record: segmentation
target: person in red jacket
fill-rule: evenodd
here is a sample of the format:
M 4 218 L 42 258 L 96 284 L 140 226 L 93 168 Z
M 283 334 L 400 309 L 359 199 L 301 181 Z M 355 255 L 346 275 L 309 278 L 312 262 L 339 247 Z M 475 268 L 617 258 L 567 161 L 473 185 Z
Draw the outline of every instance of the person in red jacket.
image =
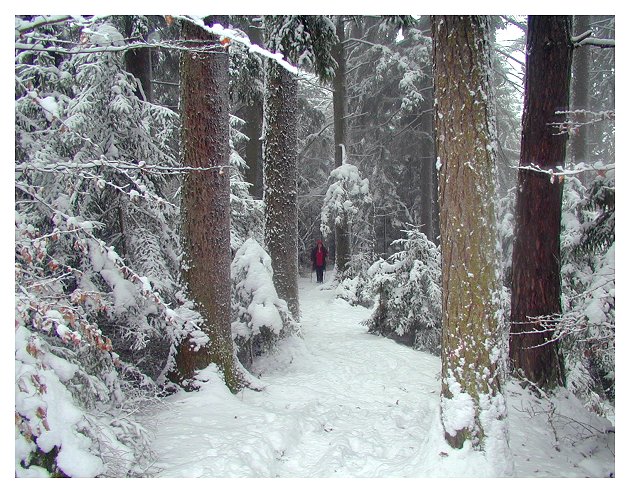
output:
M 328 254 L 327 250 L 324 246 L 322 240 L 317 240 L 316 248 L 313 248 L 311 255 L 312 265 L 312 269 L 316 271 L 318 283 L 323 283 L 323 274 L 326 268 L 326 259 Z

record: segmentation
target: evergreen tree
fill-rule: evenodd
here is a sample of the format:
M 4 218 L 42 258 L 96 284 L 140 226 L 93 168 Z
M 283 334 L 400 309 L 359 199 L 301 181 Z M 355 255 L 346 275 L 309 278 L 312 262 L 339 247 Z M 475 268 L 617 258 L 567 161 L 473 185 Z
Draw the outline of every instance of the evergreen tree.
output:
M 431 41 L 422 22 L 403 27 L 404 39 L 398 39 L 399 26 L 388 22 L 388 17 L 354 17 L 348 27 L 349 33 L 346 41 L 348 110 L 347 125 L 347 156 L 372 183 L 375 209 L 375 231 L 378 238 L 376 251 L 386 253 L 392 241 L 401 236 L 401 228 L 408 223 L 422 225 L 423 230 L 432 240 L 437 236 L 432 219 L 437 210 L 434 189 L 436 185 L 433 144 L 430 51 Z
M 557 343 L 553 338 L 553 323 L 545 324 L 536 318 L 556 315 L 561 312 L 560 295 L 560 233 L 562 181 L 545 172 L 564 164 L 566 149 L 566 134 L 560 134 L 552 124 L 564 118 L 556 112 L 568 110 L 571 61 L 571 18 L 567 16 L 530 16 L 528 21 L 526 75 L 522 142 L 515 217 L 515 240 L 513 249 L 510 354 L 515 370 L 523 371 L 523 376 L 540 386 L 552 388 L 563 382 L 564 371 Z
M 288 302 L 290 311 L 295 319 L 299 319 L 297 237 L 297 178 L 296 155 L 297 101 L 297 81 L 294 75 L 272 61 L 268 61 L 265 82 L 266 90 L 264 111 L 265 119 L 263 139 L 263 172 L 265 215 L 264 233 L 265 237 L 265 245 L 271 257 L 274 274 L 274 283 L 280 297 Z
M 459 448 L 469 439 L 476 448 L 483 449 L 488 437 L 494 435 L 494 439 L 506 440 L 504 420 L 506 416 L 505 403 L 501 392 L 500 359 L 500 332 L 503 322 L 498 309 L 499 282 L 495 224 L 494 193 L 496 166 L 496 142 L 493 93 L 490 84 L 490 60 L 487 18 L 476 16 L 446 16 L 432 18 L 436 107 L 437 147 L 439 174 L 440 227 L 442 236 L 442 374 L 441 417 L 446 439 L 451 446 Z
M 272 61 L 267 61 L 266 78 L 264 141 L 264 191 L 265 213 L 265 244 L 271 256 L 274 274 L 274 283 L 280 297 L 286 300 L 294 319 L 299 320 L 299 304 L 297 288 L 298 271 L 297 174 L 297 81 L 294 75 Z M 291 62 L 299 61 L 312 68 L 320 77 L 329 79 L 333 76 L 335 67 L 330 50 L 336 40 L 334 26 L 325 16 L 265 16 L 266 45 L 271 51 L 280 50 Z
M 556 324 L 554 337 L 559 340 L 565 356 L 567 388 L 577 395 L 592 409 L 602 415 L 606 413 L 606 400 L 615 401 L 615 244 L 614 167 L 601 172 L 587 189 L 577 177 L 566 177 L 563 198 L 562 234 L 561 238 L 563 311 L 562 316 L 552 318 Z
M 442 293 L 440 285 L 441 279 L 441 259 L 439 250 L 418 228 L 405 231 L 407 237 L 396 241 L 401 250 L 385 260 L 379 260 L 370 267 L 367 273 L 372 294 L 376 297 L 376 308 L 366 324 L 370 332 L 388 337 L 419 350 L 427 351 L 439 355 L 441 343 Z
M 182 147 L 182 163 L 195 169 L 187 173 L 184 179 L 182 195 L 182 234 L 184 249 L 184 275 L 190 295 L 204 319 L 204 338 L 187 337 L 179 342 L 176 371 L 171 377 L 187 386 L 192 386 L 195 372 L 214 362 L 223 373 L 227 386 L 233 391 L 238 391 L 243 382 L 236 366 L 231 330 L 230 293 L 230 199 L 228 89 L 228 56 L 217 37 L 191 22 L 185 21 L 182 27 L 182 38 L 189 42 L 189 51 L 182 53 L 181 70 Z M 221 19 L 206 18 L 205 23 L 209 25 Z
M 146 432 L 133 418 L 133 408 L 154 395 L 171 365 L 175 340 L 194 329 L 200 318 L 182 292 L 178 279 L 180 248 L 172 226 L 177 216 L 177 207 L 168 200 L 172 172 L 177 172 L 177 163 L 170 148 L 177 119 L 173 112 L 141 101 L 134 95 L 135 81 L 125 70 L 120 50 L 123 37 L 109 19 L 32 16 L 16 18 L 16 179 L 16 369 L 16 476 L 37 474 L 122 476 L 139 474 L 152 461 Z M 74 451 L 82 462 L 67 460 L 67 451 Z

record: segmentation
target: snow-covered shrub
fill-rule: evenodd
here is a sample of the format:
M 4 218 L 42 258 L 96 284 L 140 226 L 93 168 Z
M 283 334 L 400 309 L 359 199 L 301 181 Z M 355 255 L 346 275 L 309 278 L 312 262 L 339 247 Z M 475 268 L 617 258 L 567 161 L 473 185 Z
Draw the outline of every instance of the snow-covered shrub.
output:
M 138 100 L 134 95 L 135 79 L 124 71 L 121 53 L 96 52 L 65 55 L 24 49 L 16 53 L 15 263 L 16 267 L 16 475 L 124 476 L 141 474 L 151 460 L 145 432 L 133 419 L 134 410 L 153 397 L 173 361 L 174 347 L 183 337 L 198 330 L 199 315 L 183 294 L 178 278 L 180 249 L 173 225 L 177 223 L 178 207 L 169 201 L 177 165 L 170 147 L 178 123 L 174 112 Z M 58 22 L 48 25 L 15 18 L 22 45 L 45 40 L 48 46 L 72 46 L 58 40 L 78 39 L 77 26 Z M 91 24 L 74 17 L 86 26 L 79 39 L 87 47 L 119 43 L 122 38 L 111 24 L 101 21 Z
M 341 279 L 335 289 L 335 293 L 336 297 L 343 299 L 354 305 L 359 305 L 367 307 L 371 307 L 374 302 L 374 295 L 370 287 L 372 279 L 367 273 L 374 260 L 373 256 L 367 252 L 360 252 L 357 254 L 353 254 L 348 265 L 345 278 Z
M 52 210 L 43 214 L 59 214 L 91 221 L 98 238 L 118 253 L 128 267 L 137 272 L 169 302 L 176 302 L 179 248 L 176 230 L 178 207 L 166 200 L 173 179 L 164 169 L 177 167 L 177 163 L 169 146 L 177 127 L 177 117 L 172 111 L 142 102 L 134 94 L 136 80 L 122 69 L 122 55 L 110 53 L 84 53 L 61 59 L 42 60 L 42 64 L 20 63 L 29 57 L 29 51 L 17 55 L 17 79 L 25 83 L 16 93 L 16 146 L 21 159 L 21 171 L 43 188 L 43 203 L 51 202 Z M 162 317 L 156 317 L 154 303 L 144 301 L 141 293 L 130 290 L 126 294 L 137 301 L 107 314 L 100 322 L 124 359 L 138 365 L 153 379 L 160 378 L 169 352 L 168 326 Z M 113 26 L 104 23 L 85 29 L 85 43 L 103 43 L 103 33 L 116 39 Z M 95 287 L 111 290 L 115 279 L 105 279 L 110 268 L 104 267 L 104 275 L 96 276 Z M 56 105 L 48 104 L 42 109 L 40 100 L 55 101 Z M 47 81 L 25 91 L 29 85 L 43 80 Z M 117 283 L 117 292 L 122 293 L 124 283 Z M 54 119 L 48 117 L 50 108 L 54 108 Z M 56 74 L 56 77 L 42 77 L 42 74 Z
M 93 235 L 91 224 L 71 217 L 59 217 L 60 221 L 46 217 L 39 203 L 30 207 L 20 206 L 16 212 L 16 306 L 15 310 L 16 330 L 16 475 L 121 476 L 139 474 L 151 459 L 146 432 L 131 418 L 134 409 L 155 392 L 155 384 L 135 366 L 126 362 L 115 352 L 111 339 L 104 334 L 102 321 L 134 304 L 134 294 L 149 299 L 160 295 L 149 290 L 146 280 L 128 269 L 114 251 Z M 98 288 L 95 283 L 97 276 L 105 276 L 112 285 L 110 289 Z
M 615 303 L 615 247 L 614 168 L 597 175 L 587 189 L 576 177 L 568 177 L 565 182 L 563 225 L 561 240 L 563 256 L 562 271 L 563 293 L 563 313 L 557 322 L 557 336 L 561 338 L 567 369 L 567 387 L 598 412 L 604 413 L 603 399 L 614 399 Z
M 386 336 L 415 348 L 439 354 L 441 335 L 441 258 L 439 249 L 418 229 L 405 230 L 406 237 L 394 242 L 401 250 L 385 260 L 378 260 L 368 271 L 368 276 L 372 278 L 372 291 L 376 297 L 376 306 L 370 318 L 366 322 L 369 332 Z
M 370 220 L 370 208 L 372 201 L 368 179 L 362 177 L 357 167 L 345 161 L 345 150 L 344 148 L 342 165 L 332 170 L 329 177 L 329 186 L 324 199 L 321 214 L 321 231 L 324 237 L 329 237 L 334 230 L 336 235 L 344 235 L 344 241 L 336 237 L 336 246 L 337 264 L 341 256 L 350 262 L 353 254 L 357 256 L 355 261 L 373 253 L 373 226 Z M 343 272 L 337 272 L 337 278 L 341 280 L 352 275 L 346 266 Z
M 321 213 L 321 229 L 324 236 L 329 236 L 332 232 L 331 226 L 338 225 L 345 219 L 350 222 L 363 216 L 366 209 L 372 202 L 369 186 L 369 180 L 362 177 L 357 167 L 344 161 L 342 165 L 332 170 L 329 179 L 330 184 L 326 193 Z
M 278 340 L 298 332 L 298 327 L 289 310 L 286 301 L 279 298 L 273 283 L 273 271 L 270 257 L 255 239 L 251 238 L 243 243 L 236 253 L 231 266 L 232 286 L 232 335 L 236 345 L 238 358 L 245 367 L 249 369 L 256 357 L 272 350 Z

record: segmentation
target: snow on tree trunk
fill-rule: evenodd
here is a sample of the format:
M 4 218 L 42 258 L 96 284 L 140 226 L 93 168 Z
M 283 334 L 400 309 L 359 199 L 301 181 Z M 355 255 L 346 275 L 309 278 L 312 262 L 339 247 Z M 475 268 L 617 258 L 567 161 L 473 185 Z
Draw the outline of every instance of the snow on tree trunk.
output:
M 203 169 L 186 173 L 182 194 L 182 237 L 184 249 L 184 276 L 190 295 L 204 319 L 206 339 L 196 340 L 190 337 L 180 343 L 176 358 L 178 375 L 174 377 L 183 382 L 194 377 L 196 371 L 214 362 L 223 373 L 227 386 L 234 392 L 241 386 L 234 362 L 234 348 L 231 335 L 230 272 L 231 255 L 230 246 L 230 189 L 228 125 L 228 55 L 219 45 L 217 37 L 206 33 L 203 29 L 189 22 L 183 22 L 182 39 L 199 41 L 189 43 L 191 48 L 207 49 L 212 46 L 212 52 L 184 51 L 181 60 L 182 157 L 183 165 Z
M 499 367 L 501 352 L 499 348 L 499 333 L 502 322 L 498 306 L 499 270 L 495 226 L 494 196 L 496 168 L 496 141 L 493 101 L 490 84 L 490 65 L 487 19 L 482 16 L 441 16 L 431 18 L 434 43 L 434 72 L 436 103 L 437 149 L 439 175 L 439 195 L 442 256 L 442 302 L 443 308 L 441 417 L 447 442 L 454 448 L 461 448 L 468 439 L 476 449 L 485 449 L 492 437 L 492 447 L 501 442 L 508 453 L 505 423 L 506 412 L 504 399 L 501 393 Z
M 249 139 L 246 145 L 246 162 L 248 167 L 245 173 L 245 177 L 246 181 L 252 184 L 250 191 L 251 196 L 257 199 L 261 199 L 263 194 L 262 179 L 262 143 L 261 138 L 263 122 L 263 101 L 262 94 L 256 92 L 247 106 L 246 111 L 246 117 L 245 133 Z M 264 46 L 262 33 L 258 27 L 249 24 L 247 32 L 251 42 L 259 46 Z
M 338 168 L 344 164 L 344 151 L 346 144 L 346 65 L 344 43 L 345 37 L 343 16 L 338 16 L 335 20 L 336 31 L 339 41 L 332 49 L 333 56 L 338 65 L 333 82 L 334 139 L 335 147 L 335 167 Z M 342 278 L 350 258 L 350 239 L 348 216 L 344 214 L 335 224 L 335 262 L 337 275 Z
M 546 173 L 525 169 L 519 169 L 515 216 L 515 240 L 513 250 L 513 268 L 511 312 L 510 356 L 515 370 L 521 370 L 525 377 L 540 386 L 551 388 L 563 382 L 563 368 L 556 341 L 552 342 L 553 324 L 543 326 L 531 318 L 555 316 L 561 312 L 560 239 L 562 195 L 562 182 Z M 547 170 L 564 163 L 567 135 L 562 135 L 550 124 L 564 119 L 555 112 L 568 109 L 571 60 L 571 16 L 530 16 L 528 24 L 525 93 L 520 166 L 535 165 Z
M 265 213 L 265 224 L 264 228 L 265 244 L 272 260 L 275 287 L 280 298 L 286 301 L 295 320 L 299 320 L 298 279 L 297 200 L 297 78 L 273 61 L 268 61 L 266 71 L 266 91 L 264 105 L 263 174 Z

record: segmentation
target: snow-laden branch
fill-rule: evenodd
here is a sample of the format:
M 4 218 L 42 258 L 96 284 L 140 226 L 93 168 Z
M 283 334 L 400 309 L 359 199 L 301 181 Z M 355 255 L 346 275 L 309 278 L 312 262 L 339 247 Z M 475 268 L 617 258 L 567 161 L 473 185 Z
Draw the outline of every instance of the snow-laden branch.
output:
M 510 334 L 519 336 L 546 333 L 550 336 L 547 340 L 539 344 L 525 347 L 525 349 L 536 349 L 562 340 L 571 335 L 577 337 L 584 333 L 585 337 L 577 340 L 580 342 L 589 343 L 593 349 L 606 351 L 614 347 L 614 324 L 609 322 L 591 323 L 585 315 L 571 312 L 567 314 L 553 314 L 548 316 L 528 317 L 528 321 L 524 322 L 512 322 L 512 325 L 533 325 L 532 330 L 518 331 L 510 331 Z M 609 330 L 610 334 L 606 335 L 599 333 L 597 337 L 588 336 L 590 327 L 601 327 Z
M 67 55 L 102 53 L 109 52 L 109 53 L 124 52 L 144 48 L 158 48 L 174 50 L 213 53 L 223 52 L 224 49 L 216 50 L 221 45 L 215 44 L 204 46 L 187 46 L 188 42 L 134 42 L 118 46 L 114 45 L 106 46 L 83 46 L 75 48 L 67 48 L 56 46 L 45 46 L 41 44 L 33 43 L 15 42 L 15 50 L 26 51 L 55 53 Z
M 68 162 L 50 163 L 44 165 L 29 163 L 23 163 L 15 165 L 15 172 L 22 172 L 35 171 L 47 173 L 55 173 L 75 171 L 105 167 L 120 171 L 134 170 L 149 174 L 162 175 L 171 175 L 182 174 L 193 171 L 198 172 L 207 171 L 217 169 L 228 169 L 234 167 L 230 165 L 225 165 L 206 167 L 174 166 L 165 166 L 148 164 L 143 161 L 136 163 L 117 160 L 104 159 L 81 163 Z
M 275 61 L 288 71 L 296 75 L 299 75 L 299 69 L 284 59 L 284 55 L 280 53 L 272 52 L 253 43 L 239 31 L 223 27 L 221 24 L 216 23 L 212 26 L 205 25 L 202 17 L 196 16 L 172 16 L 175 18 L 193 23 L 200 28 L 209 33 L 220 37 L 222 43 L 227 42 L 233 42 L 241 44 L 247 47 L 251 53 L 255 53 L 267 58 Z
M 527 32 L 527 25 L 526 21 L 525 23 L 518 21 L 515 16 L 511 16 L 505 15 L 500 17 L 506 22 L 520 29 L 525 33 Z
M 557 111 L 555 115 L 564 115 L 573 119 L 548 124 L 558 130 L 556 135 L 569 134 L 574 134 L 581 126 L 590 125 L 604 121 L 615 119 L 615 111 L 610 110 L 595 112 L 578 108 L 577 110 L 563 111 Z M 579 119 L 583 119 L 583 121 L 576 121 Z
M 172 309 L 169 304 L 163 298 L 159 291 L 153 288 L 147 278 L 138 274 L 127 262 L 116 253 L 113 247 L 109 246 L 92 232 L 100 223 L 93 221 L 83 221 L 67 214 L 41 196 L 34 187 L 18 181 L 15 188 L 29 196 L 36 202 L 44 206 L 61 219 L 52 235 L 58 235 L 63 232 L 75 234 L 76 239 L 75 248 L 83 250 L 86 255 L 88 246 L 99 250 L 100 254 L 107 258 L 124 279 L 129 279 L 140 288 L 143 295 L 154 302 L 162 311 L 167 320 L 171 323 L 178 321 L 183 324 L 188 324 L 198 331 L 203 332 L 201 326 L 195 321 L 179 313 L 178 309 Z M 69 266 L 63 265 L 66 269 L 70 268 L 74 272 L 82 272 Z M 63 227 L 68 229 L 60 229 Z
M 299 76 L 299 69 L 284 59 L 284 54 L 270 51 L 252 43 L 243 33 L 234 29 L 226 28 L 217 23 L 212 26 L 206 26 L 201 16 L 170 16 L 173 18 L 192 23 L 207 32 L 220 38 L 219 44 L 210 44 L 201 48 L 197 45 L 193 48 L 187 45 L 192 41 L 164 42 L 141 42 L 125 43 L 122 38 L 107 38 L 105 43 L 98 43 L 98 46 L 79 46 L 75 48 L 67 48 L 56 46 L 46 46 L 42 43 L 21 41 L 26 33 L 44 25 L 64 22 L 72 20 L 88 28 L 88 22 L 83 17 L 65 16 L 43 16 L 31 22 L 16 21 L 16 37 L 15 50 L 57 53 L 70 55 L 77 54 L 111 52 L 122 52 L 142 48 L 159 48 L 191 51 L 200 51 L 211 52 L 220 46 L 225 46 L 231 43 L 238 43 L 247 47 L 249 51 L 275 61 L 289 72 Z
M 593 32 L 591 29 L 581 34 L 573 37 L 572 36 L 571 40 L 574 47 L 584 46 L 586 45 L 597 46 L 601 48 L 615 48 L 615 39 L 606 39 L 592 38 Z
M 16 16 L 15 23 L 16 38 L 43 26 L 57 24 L 66 22 L 70 20 L 75 20 L 82 24 L 85 23 L 85 19 L 81 16 L 61 15 L 44 15 L 35 17 L 32 21 L 26 21 Z
M 605 164 L 600 161 L 593 163 L 578 163 L 568 169 L 563 166 L 556 166 L 552 168 L 543 168 L 538 165 L 533 164 L 527 165 L 521 165 L 516 168 L 519 170 L 525 170 L 532 171 L 549 175 L 552 183 L 557 179 L 563 181 L 564 177 L 578 174 L 590 171 L 595 171 L 602 174 L 615 169 L 615 163 L 609 163 Z

